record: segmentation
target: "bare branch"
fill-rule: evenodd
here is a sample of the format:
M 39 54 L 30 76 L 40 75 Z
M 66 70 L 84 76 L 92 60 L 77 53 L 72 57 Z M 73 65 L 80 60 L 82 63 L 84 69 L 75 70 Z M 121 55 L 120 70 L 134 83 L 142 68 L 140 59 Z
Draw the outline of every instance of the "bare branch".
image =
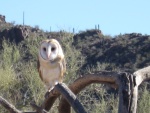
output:
M 133 73 L 133 74 L 136 78 L 136 85 L 138 86 L 143 82 L 147 80 L 150 80 L 150 66 L 143 68 Z
M 42 105 L 40 106 L 47 111 L 49 111 L 53 105 L 55 101 L 57 98 L 58 96 L 59 98 L 60 94 L 58 91 L 56 91 L 55 87 L 51 92 L 49 92 L 47 99 L 46 97 Z
M 55 85 L 55 89 L 63 95 L 63 96 L 67 101 L 73 108 L 76 112 L 77 113 L 86 113 L 86 112 L 81 104 L 78 100 L 77 98 L 71 91 L 64 83 L 57 83 L 59 84 Z M 64 110 L 63 108 L 62 110 Z
M 35 104 L 34 103 L 30 103 L 31 106 L 39 113 L 49 113 L 43 109 Z
M 133 100 L 137 99 L 134 97 L 137 97 L 137 92 L 134 92 L 133 94 L 133 90 L 135 86 L 135 79 L 133 75 L 129 73 L 122 73 L 119 78 L 119 106 L 118 113 L 136 113 L 132 111 L 136 110 L 135 109 L 136 102 Z
M 74 82 L 70 85 L 69 86 L 70 90 L 75 94 L 77 94 L 87 86 L 93 83 L 99 83 L 108 84 L 113 87 L 116 88 L 118 87 L 118 79 L 119 73 L 115 72 L 105 71 L 99 71 L 101 72 L 97 72 L 92 74 L 88 74 L 84 76 L 79 78 Z M 70 113 L 71 111 L 69 103 L 65 100 L 67 99 L 61 98 L 61 100 L 59 106 L 59 113 Z
M 0 96 L 0 104 L 4 107 L 11 113 L 36 113 L 38 112 L 34 112 L 30 111 L 32 112 L 28 111 L 29 112 L 23 112 L 17 109 L 11 104 L 6 100 Z M 43 111 L 43 113 L 44 113 L 44 112 Z
M 70 85 L 69 86 L 70 89 L 76 94 L 77 94 L 84 88 L 89 85 L 93 83 L 96 83 L 109 84 L 111 87 L 116 88 L 118 87 L 117 81 L 119 74 L 118 72 L 104 71 L 100 71 L 98 72 L 93 72 L 95 73 L 85 75 L 81 77 L 76 80 Z
M 120 76 L 119 95 L 119 111 L 117 112 L 122 113 L 136 113 L 137 107 L 138 91 L 138 86 L 143 82 L 147 80 L 150 80 L 150 66 L 147 67 L 142 69 L 141 69 L 133 73 L 133 76 L 132 74 L 128 74 Z
M 62 113 L 70 113 L 71 109 L 70 108 L 70 103 L 74 108 L 76 112 L 76 108 L 77 109 L 74 105 L 77 101 L 78 104 L 76 105 L 80 105 L 80 104 L 76 99 L 75 95 L 77 94 L 87 86 L 93 83 L 100 83 L 109 85 L 110 87 L 117 88 L 119 87 L 119 108 L 118 112 L 121 113 L 136 113 L 137 104 L 138 92 L 138 87 L 142 82 L 146 80 L 150 80 L 150 66 L 145 68 L 144 68 L 137 71 L 132 74 L 126 73 L 122 73 L 106 71 L 95 72 L 95 73 L 85 75 L 81 77 L 80 77 L 71 84 L 69 86 L 69 90 L 65 85 L 61 84 L 62 85 L 58 84 L 51 92 L 49 92 L 47 99 L 46 97 L 41 107 L 36 106 L 38 105 L 32 104 L 31 104 L 33 108 L 34 108 L 38 111 L 36 112 L 22 112 L 19 110 L 18 110 L 12 105 L 0 96 L 0 104 L 6 108 L 11 113 L 47 113 L 45 110 L 49 111 L 53 105 L 58 96 L 59 98 L 61 92 L 62 94 L 65 98 L 62 97 L 59 104 L 59 112 Z M 67 98 L 65 97 L 67 94 L 71 94 L 71 101 Z M 62 92 L 66 92 L 64 93 L 63 94 Z M 69 91 L 71 90 L 72 92 Z M 74 94 L 71 93 L 73 92 Z
M 10 113 L 24 113 L 18 110 L 6 100 L 0 96 L 0 104 L 4 106 Z
M 74 82 L 70 85 L 69 86 L 70 90 L 75 94 L 77 94 L 83 89 L 87 86 L 93 83 L 99 83 L 108 84 L 112 87 L 114 88 L 118 88 L 117 81 L 119 74 L 118 72 L 102 71 L 98 71 L 100 72 L 97 72 L 90 74 L 85 75 L 79 78 Z M 50 110 L 53 104 L 57 98 L 57 97 L 61 95 L 60 94 L 55 88 L 49 93 L 49 97 L 45 99 L 43 105 L 42 103 L 42 108 L 48 111 Z M 64 99 L 62 97 L 62 101 L 61 99 L 59 106 L 59 110 L 62 111 L 62 109 L 67 109 L 66 112 L 66 113 L 70 113 L 70 106 L 68 102 Z

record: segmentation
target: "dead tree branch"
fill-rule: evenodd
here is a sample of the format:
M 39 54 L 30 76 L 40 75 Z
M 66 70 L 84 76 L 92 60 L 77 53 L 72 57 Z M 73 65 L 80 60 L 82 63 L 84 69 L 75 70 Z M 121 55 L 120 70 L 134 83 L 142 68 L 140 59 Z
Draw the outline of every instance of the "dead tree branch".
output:
M 132 91 L 135 86 L 135 79 L 133 75 L 128 73 L 122 73 L 122 74 L 119 78 L 119 85 L 120 83 L 119 88 L 119 106 L 118 113 L 133 113 L 128 111 L 132 111 L 133 108 L 132 105 L 135 105 L 134 98 L 135 96 L 132 92 Z M 136 93 L 137 95 L 137 92 Z
M 93 83 L 102 83 L 109 84 L 111 87 L 116 88 L 118 87 L 117 82 L 118 84 L 117 79 L 120 74 L 117 72 L 101 71 L 102 72 L 98 72 L 91 74 L 86 75 L 79 78 L 73 82 L 70 86 L 69 84 L 69 89 L 75 94 L 77 94 L 83 89 L 87 86 Z M 51 93 L 50 91 L 49 97 L 45 99 L 45 100 L 42 106 L 44 106 L 42 107 L 48 111 L 49 110 L 50 110 L 54 102 L 53 100 L 57 98 L 57 97 L 61 94 L 57 92 L 55 88 Z M 67 102 L 65 98 L 61 98 L 61 100 L 59 106 L 59 112 L 62 113 L 69 113 L 71 112 L 70 108 L 70 104 Z
M 42 110 L 40 110 L 42 109 L 34 104 L 32 104 L 33 108 L 34 108 L 38 111 L 36 112 L 29 111 L 25 112 L 21 111 L 17 109 L 11 104 L 6 100 L 0 96 L 0 104 L 4 107 L 11 113 L 48 113 L 46 111 Z
M 82 106 L 76 99 L 75 95 L 77 94 L 87 86 L 93 83 L 98 83 L 107 84 L 112 87 L 115 88 L 119 88 L 119 106 L 118 113 L 136 113 L 137 106 L 138 92 L 138 86 L 143 82 L 147 80 L 150 80 L 150 66 L 145 68 L 144 68 L 137 71 L 132 74 L 124 72 L 121 73 L 115 72 L 104 71 L 96 72 L 92 74 L 88 74 L 81 77 L 76 80 L 71 84 L 69 85 L 69 89 L 63 84 L 59 84 L 49 93 L 48 98 L 45 99 L 41 107 L 39 107 L 34 104 L 32 104 L 33 108 L 34 108 L 38 111 L 36 112 L 22 112 L 18 110 L 12 105 L 0 96 L 0 104 L 2 105 L 12 113 L 46 113 L 45 109 L 46 110 L 49 111 L 57 98 L 58 97 L 59 97 L 61 93 L 64 97 L 61 98 L 59 105 L 59 113 L 69 113 L 71 112 L 70 107 L 70 105 L 72 105 L 77 113 L 79 113 L 77 110 L 78 107 L 82 107 Z M 84 109 L 82 108 L 83 111 L 81 113 L 85 113 L 84 112 Z M 76 104 L 78 105 L 73 105 Z M 68 97 L 69 95 L 69 99 Z
M 55 85 L 55 89 L 62 94 L 62 95 L 73 108 L 76 112 L 77 113 L 86 113 L 86 112 L 81 104 L 78 100 L 74 93 L 72 93 L 72 91 L 63 83 L 57 83 L 59 84 Z
M 46 97 L 42 105 L 40 106 L 47 111 L 49 111 L 53 105 L 55 101 L 60 95 L 61 94 L 57 91 L 56 91 L 55 87 L 50 93 L 49 91 L 49 94 L 47 98 Z
M 138 92 L 138 86 L 144 81 L 150 79 L 150 66 L 139 70 L 132 74 L 127 73 L 123 73 L 113 72 L 103 71 L 91 74 L 86 75 L 77 79 L 75 82 L 70 85 L 69 86 L 69 87 L 72 91 L 74 94 L 78 94 L 81 90 L 92 83 L 99 83 L 108 84 L 112 87 L 114 88 L 118 88 L 119 85 L 119 88 L 119 107 L 118 112 L 121 113 L 136 113 L 137 102 Z M 62 113 L 69 113 L 71 112 L 69 103 L 63 98 L 62 97 L 59 106 L 59 112 Z M 56 99 L 58 95 L 59 97 L 59 94 L 55 97 Z M 46 107 L 50 109 L 50 107 L 48 106 Z
M 40 107 L 33 103 L 30 103 L 30 104 L 32 107 L 33 108 L 38 112 L 33 112 L 36 113 L 48 113 L 48 112 Z
M 71 89 L 73 93 L 76 94 L 77 94 L 87 86 L 93 83 L 96 83 L 109 84 L 111 87 L 116 88 L 118 87 L 117 83 L 117 79 L 119 75 L 119 73 L 115 72 L 106 71 L 102 71 L 100 72 L 99 72 L 91 74 L 84 75 L 84 76 L 79 78 L 74 82 L 70 85 L 69 84 L 70 91 Z M 70 113 L 71 111 L 71 110 L 70 106 L 66 100 L 62 97 L 59 105 L 59 113 Z M 66 109 L 63 109 L 64 108 Z
M 136 113 L 137 107 L 138 91 L 138 86 L 143 82 L 147 80 L 150 80 L 150 66 L 147 67 L 142 69 L 141 69 L 137 71 L 132 74 L 122 74 L 122 76 L 120 76 L 120 81 L 119 85 L 120 83 L 119 92 L 119 107 L 118 112 L 121 113 Z
M 0 104 L 4 106 L 10 113 L 24 113 L 18 110 L 6 100 L 0 96 Z
M 147 80 L 150 80 L 150 66 L 146 67 L 135 72 L 132 74 L 135 76 L 136 82 L 137 87 L 138 86 L 143 82 Z

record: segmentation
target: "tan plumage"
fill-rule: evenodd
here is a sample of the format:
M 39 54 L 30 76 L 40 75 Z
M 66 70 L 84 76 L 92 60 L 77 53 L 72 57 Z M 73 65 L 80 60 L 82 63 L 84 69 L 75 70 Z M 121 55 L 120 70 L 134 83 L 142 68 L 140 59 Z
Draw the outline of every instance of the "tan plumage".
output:
M 48 90 L 51 90 L 57 82 L 61 82 L 63 81 L 63 77 L 66 70 L 66 65 L 64 57 L 63 51 L 58 41 L 54 39 L 48 39 L 43 41 L 42 40 L 40 47 L 39 47 L 38 64 L 38 69 L 41 80 L 43 81 L 45 85 Z

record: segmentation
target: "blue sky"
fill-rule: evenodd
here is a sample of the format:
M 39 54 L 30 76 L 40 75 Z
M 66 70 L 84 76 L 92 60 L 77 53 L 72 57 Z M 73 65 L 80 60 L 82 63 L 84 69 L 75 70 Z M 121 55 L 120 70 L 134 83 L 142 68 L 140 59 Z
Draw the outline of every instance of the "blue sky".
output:
M 4 15 L 6 16 L 6 20 L 7 22 L 11 22 L 15 21 L 16 24 L 22 24 L 23 22 L 23 11 L 25 15 L 25 25 L 29 25 L 34 27 L 38 25 L 39 27 L 45 31 L 49 31 L 51 26 L 51 31 L 58 31 L 63 29 L 68 31 L 72 31 L 73 27 L 74 28 L 76 32 L 94 28 L 96 27 L 94 26 L 99 24 L 100 28 L 105 35 L 112 35 L 112 36 L 120 34 L 129 33 L 135 32 L 145 34 L 149 34 L 150 36 L 150 0 L 1 0 L 0 3 L 1 4 L 0 9 L 0 14 Z

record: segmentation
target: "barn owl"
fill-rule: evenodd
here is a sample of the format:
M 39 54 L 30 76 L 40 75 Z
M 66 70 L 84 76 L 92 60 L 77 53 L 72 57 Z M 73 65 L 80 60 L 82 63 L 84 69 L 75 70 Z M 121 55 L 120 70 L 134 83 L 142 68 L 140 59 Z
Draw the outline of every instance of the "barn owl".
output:
M 59 82 L 60 84 L 63 80 L 63 77 L 66 70 L 66 65 L 64 57 L 63 51 L 60 44 L 59 43 L 56 39 L 48 39 L 43 41 L 42 41 L 39 48 L 38 59 L 38 69 L 40 77 L 44 84 L 45 84 L 46 88 L 49 92 L 54 88 L 55 84 Z

